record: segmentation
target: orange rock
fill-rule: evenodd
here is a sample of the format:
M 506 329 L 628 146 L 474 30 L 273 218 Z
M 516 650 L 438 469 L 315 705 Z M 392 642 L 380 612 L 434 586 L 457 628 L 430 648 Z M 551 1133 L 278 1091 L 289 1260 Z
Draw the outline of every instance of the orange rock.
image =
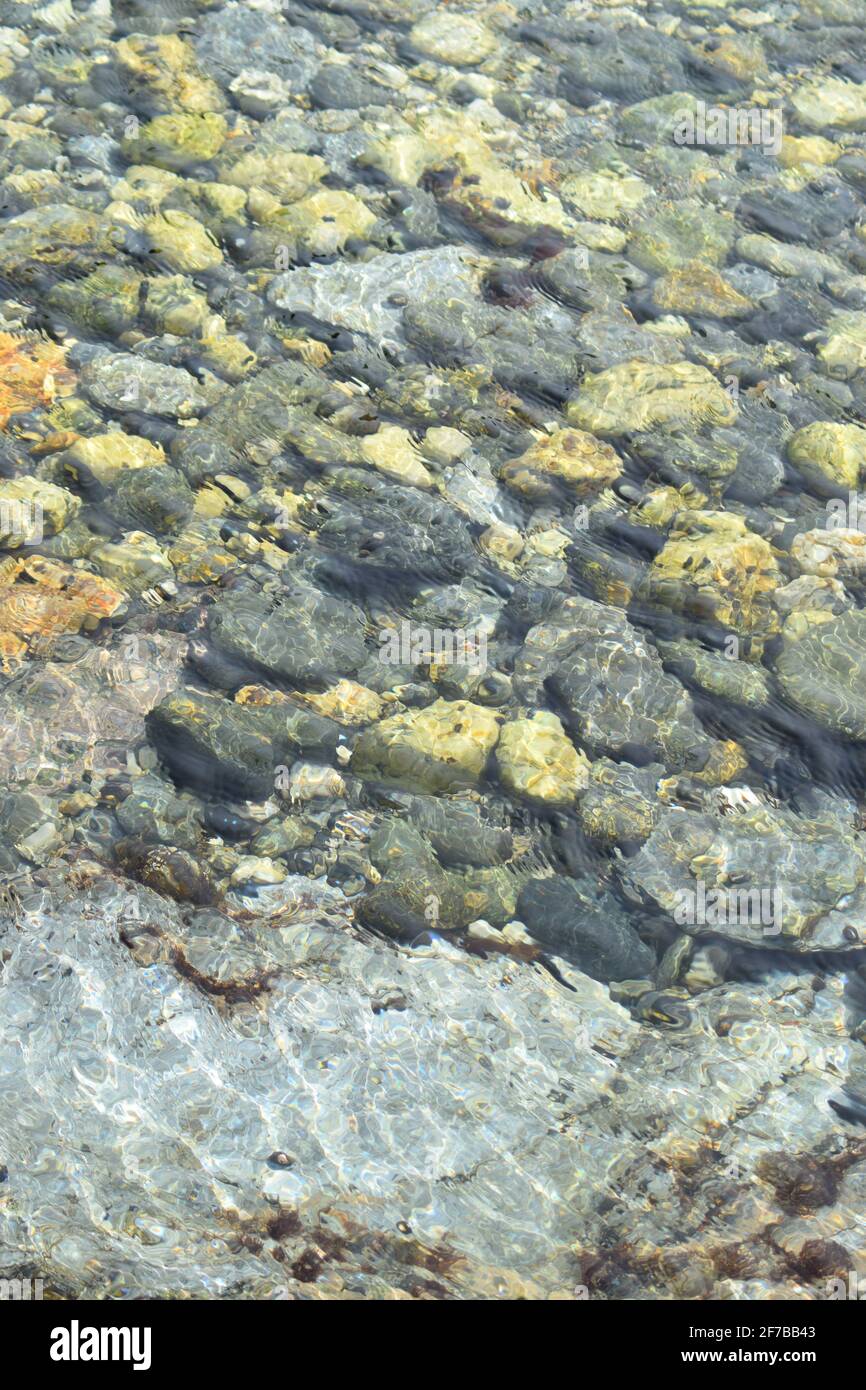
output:
M 18 663 L 22 660 L 27 649 L 26 643 L 9 632 L 0 631 L 0 664 L 4 673 L 9 674 Z
M 288 694 L 259 685 L 247 685 L 238 690 L 234 698 L 236 703 L 257 706 L 290 703 Z
M 20 658 L 26 649 L 43 654 L 49 653 L 52 639 L 64 634 L 94 629 L 102 619 L 113 615 L 124 603 L 124 594 L 99 577 L 38 556 L 0 564 L 0 657 L 6 670 L 10 660 Z
M 29 450 L 32 457 L 41 457 L 64 451 L 80 439 L 81 435 L 75 430 L 63 430 L 49 434 L 43 438 Z
M 74 375 L 65 365 L 65 350 L 62 346 L 40 338 L 30 338 L 0 332 L 0 429 L 5 429 L 12 415 L 26 412 L 39 405 L 50 404 L 58 394 L 67 394 L 74 381 Z

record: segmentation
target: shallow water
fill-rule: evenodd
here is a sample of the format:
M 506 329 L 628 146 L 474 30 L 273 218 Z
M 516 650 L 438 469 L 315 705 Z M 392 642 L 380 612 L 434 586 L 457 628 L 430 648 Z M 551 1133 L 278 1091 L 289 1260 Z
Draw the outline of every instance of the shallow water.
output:
M 866 848 L 863 841 L 866 452 L 866 74 L 862 2 L 655 5 L 367 3 L 75 3 L 0 6 L 0 1009 L 0 1277 L 38 1277 L 59 1297 L 749 1299 L 826 1296 L 831 1279 L 866 1273 L 864 1226 Z

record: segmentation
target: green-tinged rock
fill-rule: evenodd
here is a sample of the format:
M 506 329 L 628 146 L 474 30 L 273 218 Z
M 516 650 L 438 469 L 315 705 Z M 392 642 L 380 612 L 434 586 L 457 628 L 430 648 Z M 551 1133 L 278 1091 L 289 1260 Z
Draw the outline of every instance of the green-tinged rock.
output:
M 118 431 L 79 440 L 63 454 L 63 468 L 77 482 L 95 481 L 104 486 L 110 485 L 123 471 L 136 469 L 162 467 L 167 462 L 163 447 L 143 438 Z
M 145 230 L 150 240 L 152 253 L 163 260 L 174 270 L 188 274 L 193 274 L 211 269 L 222 264 L 222 253 L 216 241 L 196 218 L 188 213 L 175 209 L 166 209 L 150 218 L 145 222 Z
M 619 609 L 576 596 L 567 598 L 548 620 L 531 629 L 515 661 L 514 684 L 519 699 L 536 702 L 548 689 L 562 705 L 566 725 L 592 757 L 607 755 L 637 763 L 660 762 L 677 769 L 704 767 L 712 747 L 694 712 L 689 695 L 678 681 L 664 671 L 658 655 Z
M 683 640 L 675 642 L 658 642 L 657 647 L 666 667 L 682 679 L 715 697 L 752 708 L 764 708 L 769 704 L 771 697 L 770 684 L 766 673 L 761 667 L 742 660 L 728 658 L 702 646 L 697 642 Z
M 586 218 L 607 220 L 617 223 L 627 223 L 633 213 L 647 197 L 651 191 L 650 186 L 634 174 L 621 174 L 605 170 L 598 172 L 588 172 L 569 176 L 563 182 L 560 190 L 563 198 Z
M 816 422 L 794 432 L 788 441 L 787 452 L 790 461 L 820 494 L 831 494 L 856 489 L 861 476 L 866 470 L 866 428 L 860 425 L 829 422 Z
M 626 763 L 617 763 L 602 757 L 591 764 L 586 788 L 578 803 L 578 817 L 585 834 L 591 839 L 607 847 L 620 846 L 624 848 L 641 844 L 651 833 L 660 808 L 655 789 L 664 769 L 658 764 L 638 769 Z
M 274 793 L 277 770 L 284 762 L 285 746 L 277 746 L 268 725 L 260 717 L 261 712 L 237 705 L 217 696 L 179 692 L 155 707 L 147 716 L 148 733 L 156 748 L 179 782 L 200 788 L 206 787 L 211 794 L 247 797 L 267 797 Z
M 653 301 L 660 310 L 679 314 L 701 316 L 708 315 L 720 318 L 741 318 L 753 312 L 751 301 L 732 286 L 715 268 L 698 260 L 675 269 L 660 277 L 653 285 Z
M 481 779 L 489 755 L 498 741 L 501 717 L 484 707 L 462 700 L 451 702 L 439 699 L 425 709 L 404 711 L 365 731 L 357 741 L 352 760 L 352 771 L 363 777 L 377 777 L 433 793 L 450 792 L 477 784 Z
M 220 179 L 225 183 L 248 191 L 252 189 L 262 190 L 281 204 L 293 204 L 313 191 L 328 171 L 328 166 L 321 157 L 278 148 L 243 148 L 235 154 L 230 145 L 219 160 Z
M 859 609 L 851 609 L 817 626 L 798 640 L 785 642 L 776 660 L 776 675 L 787 698 L 794 707 L 810 717 L 823 727 L 850 739 L 866 740 L 866 613 Z
M 281 208 L 269 221 L 269 227 L 297 242 L 299 246 L 317 256 L 328 256 L 340 251 L 351 238 L 364 239 L 376 222 L 376 217 L 361 199 L 346 191 L 337 189 L 322 189 L 285 208 Z
M 165 554 L 149 535 L 141 532 L 129 532 L 121 542 L 101 544 L 91 551 L 89 558 L 100 574 L 130 593 L 140 593 L 174 577 L 173 570 Z
M 61 281 L 52 287 L 47 296 L 49 306 L 76 324 L 81 325 L 96 334 L 114 338 L 127 331 L 134 325 L 137 318 L 142 277 L 126 266 L 109 264 L 100 268 L 82 280 Z
M 365 618 L 361 609 L 313 589 L 289 588 L 272 598 L 251 594 L 229 595 L 210 611 L 209 631 L 215 643 L 232 656 L 299 686 L 328 687 L 340 676 L 356 672 L 365 657 Z
M 122 146 L 125 157 L 135 164 L 151 164 L 172 171 L 181 171 L 214 158 L 221 149 L 228 133 L 224 116 L 216 112 L 160 114 L 124 140 Z
M 192 511 L 194 496 L 182 474 L 177 469 L 166 466 L 162 468 L 143 468 L 123 471 L 117 477 L 103 501 L 104 507 L 125 530 L 144 530 L 161 534 L 171 532 L 185 523 Z
M 363 458 L 380 472 L 408 485 L 429 489 L 433 484 L 433 477 L 423 463 L 418 447 L 409 431 L 397 425 L 382 425 L 375 434 L 366 437 L 360 442 Z
M 152 325 L 157 331 L 181 337 L 200 336 L 212 320 L 222 321 L 213 312 L 204 294 L 195 288 L 185 276 L 178 274 L 171 276 L 158 276 L 148 279 L 142 312 L 146 322 Z
M 201 806 L 190 794 L 176 794 L 171 786 L 154 776 L 149 775 L 136 779 L 129 795 L 117 806 L 115 814 L 126 835 L 194 852 L 198 848 L 203 834 Z
M 202 73 L 196 62 L 195 51 L 189 42 L 174 33 L 153 35 L 133 34 L 118 40 L 114 47 L 114 55 L 128 82 L 131 95 L 143 95 L 150 107 L 168 113 L 179 107 L 184 112 L 196 114 L 220 111 L 225 107 L 225 100 L 216 83 Z
M 570 421 L 586 431 L 612 436 L 655 428 L 671 429 L 732 424 L 737 416 L 737 405 L 707 369 L 689 362 L 656 365 L 629 360 L 597 374 L 588 374 L 582 381 L 577 396 L 568 403 L 567 412 Z
M 434 11 L 416 24 L 410 29 L 409 38 L 411 45 L 424 54 L 441 62 L 454 66 L 474 66 L 483 62 L 497 51 L 498 43 L 495 35 L 474 17 L 457 13 Z
M 639 221 L 634 227 L 628 250 L 629 259 L 648 271 L 665 273 L 697 260 L 715 266 L 723 264 L 734 239 L 736 226 L 732 217 L 696 203 L 681 202 L 664 205 Z
M 96 215 L 79 207 L 63 205 L 35 208 L 11 218 L 0 228 L 0 272 L 11 277 L 22 276 L 26 282 L 47 266 L 67 269 L 88 270 L 98 258 L 113 257 L 116 253 L 116 231 Z
M 838 312 L 832 316 L 827 327 L 825 339 L 817 345 L 818 356 L 832 376 L 843 379 L 848 379 L 854 376 L 866 366 L 866 312 L 853 310 Z
M 791 103 L 800 119 L 807 125 L 818 130 L 830 126 L 847 130 L 866 130 L 866 84 L 852 82 L 840 76 L 805 85 L 795 90 L 791 97 Z

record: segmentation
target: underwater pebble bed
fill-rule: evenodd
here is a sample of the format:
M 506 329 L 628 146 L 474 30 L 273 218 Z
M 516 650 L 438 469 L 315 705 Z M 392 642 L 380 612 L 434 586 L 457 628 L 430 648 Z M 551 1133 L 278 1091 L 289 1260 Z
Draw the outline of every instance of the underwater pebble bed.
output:
M 58 1298 L 820 1299 L 836 1277 L 866 1276 L 866 491 L 866 69 L 863 0 L 589 3 L 584 0 L 246 0 L 0 2 L 0 1277 L 39 1277 Z

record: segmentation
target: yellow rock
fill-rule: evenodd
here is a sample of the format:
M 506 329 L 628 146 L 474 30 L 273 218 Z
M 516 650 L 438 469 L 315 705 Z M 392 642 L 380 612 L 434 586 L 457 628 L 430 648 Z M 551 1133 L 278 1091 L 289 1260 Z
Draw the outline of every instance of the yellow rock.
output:
M 142 532 L 128 532 L 120 542 L 106 542 L 91 550 L 89 558 L 104 578 L 131 593 L 140 593 L 166 580 L 173 579 L 173 573 L 165 555 L 151 536 Z
M 187 277 L 180 275 L 169 276 L 163 275 L 154 277 L 147 282 L 147 295 L 143 311 L 146 321 L 162 332 L 182 337 L 199 337 L 213 323 L 226 327 L 220 316 L 214 314 L 204 294 L 194 288 Z
M 426 169 L 449 163 L 456 164 L 459 174 L 448 195 L 476 212 L 493 212 L 505 221 L 532 226 L 544 224 L 566 232 L 574 227 L 574 219 L 565 211 L 559 198 L 549 190 L 533 191 L 530 177 L 522 176 L 506 167 L 491 150 L 480 122 L 470 111 L 447 111 L 436 109 L 414 118 L 414 128 L 405 123 L 400 129 L 373 139 L 364 156 L 365 160 L 399 182 L 415 184 Z
M 866 313 L 854 310 L 840 312 L 833 315 L 828 325 L 826 340 L 818 346 L 818 356 L 830 369 L 833 375 L 842 378 L 849 378 L 866 366 Z M 862 237 L 866 229 L 859 227 L 857 234 Z
M 471 447 L 472 442 L 469 436 L 454 427 L 442 426 L 428 429 L 421 443 L 421 452 L 426 458 L 443 466 L 451 464 L 465 454 Z
M 332 255 L 341 249 L 350 238 L 363 238 L 376 221 L 375 216 L 359 198 L 342 190 L 322 189 L 287 208 L 282 208 L 269 225 L 285 230 L 289 235 L 298 237 L 305 247 L 318 256 Z
M 817 165 L 821 166 L 836 163 L 842 152 L 841 147 L 821 136 L 809 136 L 803 137 L 783 136 L 779 158 L 784 168 L 796 169 L 806 165 Z
M 433 792 L 455 790 L 476 784 L 483 773 L 487 760 L 499 737 L 500 719 L 493 711 L 465 700 L 451 702 L 440 698 L 422 710 L 410 709 L 389 718 L 367 730 L 360 736 L 352 757 L 352 769 L 361 775 L 368 774 L 414 785 Z
M 111 483 L 123 472 L 140 468 L 165 466 L 166 457 L 162 447 L 143 438 L 116 431 L 79 440 L 64 454 L 63 465 L 66 472 L 78 480 L 82 470 L 104 485 Z
M 298 697 L 324 716 L 335 719 L 338 723 L 348 726 L 372 723 L 379 719 L 385 707 L 384 701 L 379 695 L 354 681 L 343 678 L 334 686 L 320 694 L 312 693 L 303 694 Z
M 178 580 L 183 583 L 211 583 L 221 578 L 225 573 L 238 568 L 238 560 L 213 535 L 203 519 L 192 522 L 181 534 L 168 550 L 168 558 L 174 568 Z
M 697 261 L 674 269 L 657 280 L 653 287 L 653 299 L 658 308 L 680 314 L 710 315 L 722 318 L 746 316 L 754 309 L 751 301 L 732 286 L 717 269 Z
M 230 504 L 229 499 L 220 487 L 209 481 L 196 491 L 193 509 L 195 515 L 204 518 L 213 518 L 222 516 Z
M 204 365 L 221 377 L 230 382 L 239 382 L 256 366 L 257 359 L 247 343 L 235 335 L 224 332 L 218 332 L 201 337 L 201 354 Z
M 524 547 L 523 537 L 516 527 L 500 522 L 494 522 L 480 535 L 479 542 L 482 549 L 493 558 L 510 563 L 518 558 Z
M 225 118 L 215 111 L 200 114 L 184 113 L 159 115 L 123 139 L 122 146 L 126 158 L 135 163 L 148 161 L 158 166 L 177 171 L 214 158 L 222 147 L 228 132 Z
M 651 600 L 671 609 L 705 621 L 715 621 L 739 634 L 752 636 L 756 641 L 778 630 L 778 617 L 772 606 L 772 595 L 782 579 L 771 545 L 748 528 L 742 518 L 732 513 L 687 510 L 676 517 L 668 540 L 653 562 L 645 581 L 645 590 Z
M 588 374 L 582 382 L 577 398 L 569 403 L 566 414 L 574 424 L 590 432 L 613 435 L 649 430 L 655 427 L 670 428 L 705 425 L 723 426 L 733 424 L 738 408 L 713 375 L 704 367 L 688 362 L 659 365 L 634 360 L 622 363 L 596 374 Z
M 866 84 L 854 83 L 840 77 L 827 79 L 822 82 L 804 85 L 791 95 L 790 100 L 797 114 L 804 123 L 819 129 L 828 126 L 844 129 L 857 130 L 866 128 Z
M 151 92 L 163 96 L 169 107 L 177 106 L 185 111 L 196 114 L 221 110 L 225 104 L 218 85 L 202 74 L 197 64 L 195 51 L 188 42 L 173 34 L 149 36 L 134 34 L 118 40 L 114 46 L 114 57 L 126 73 L 147 85 Z
M 307 195 L 321 180 L 328 171 L 327 163 L 319 156 L 278 149 L 267 151 L 250 150 L 236 160 L 220 165 L 221 182 L 251 191 L 257 189 L 271 195 L 282 204 L 293 203 Z
M 154 254 L 163 258 L 172 269 L 185 273 L 193 274 L 214 268 L 222 264 L 222 254 L 217 243 L 198 220 L 182 210 L 170 209 L 149 218 L 144 225 L 151 242 Z
M 0 480 L 0 545 L 13 549 L 40 543 L 43 537 L 59 533 L 80 509 L 82 501 L 66 489 L 30 476 L 23 476 L 18 478 Z
M 502 481 L 514 490 L 531 497 L 541 495 L 547 490 L 546 483 L 552 479 L 561 481 L 578 497 L 603 489 L 621 474 L 621 461 L 613 448 L 590 433 L 574 429 L 561 429 L 538 439 L 520 457 L 505 464 L 501 474 Z
M 379 471 L 410 485 L 429 489 L 434 481 L 420 458 L 409 431 L 396 425 L 382 425 L 375 434 L 364 437 L 361 442 L 361 451 L 365 459 Z
M 242 188 L 234 187 L 228 183 L 187 180 L 186 184 L 191 194 L 201 206 L 203 211 L 222 219 L 242 219 L 247 201 L 246 194 Z
M 834 493 L 840 488 L 854 490 L 866 468 L 866 428 L 860 425 L 829 422 L 815 422 L 791 434 L 787 447 L 788 458 L 816 490 L 823 493 Z
M 154 165 L 142 164 L 128 167 L 123 178 L 117 180 L 111 187 L 112 196 L 117 202 L 130 204 L 144 202 L 150 205 L 151 210 L 156 210 L 170 193 L 181 181 L 178 175 Z
M 428 56 L 453 66 L 474 66 L 481 63 L 496 51 L 498 44 L 497 37 L 474 17 L 435 10 L 413 26 L 409 35 L 411 45 Z
M 549 712 L 538 712 L 531 718 L 515 720 L 502 726 L 496 755 L 502 782 L 511 792 L 551 805 L 565 806 L 574 804 L 578 793 L 587 786 L 590 766 L 587 757 L 573 747 L 556 715 Z
M 637 509 L 642 523 L 660 529 L 668 526 L 676 514 L 684 510 L 700 510 L 706 505 L 707 497 L 694 484 L 688 483 L 679 489 L 669 486 L 663 486 L 653 489 L 643 497 Z
M 700 772 L 692 774 L 695 780 L 714 786 L 721 786 L 730 783 L 748 767 L 748 759 L 740 745 L 734 740 L 715 740 L 712 745 L 706 764 Z
M 645 199 L 651 191 L 650 186 L 634 174 L 621 175 L 609 170 L 568 176 L 563 182 L 560 190 L 563 197 L 577 208 L 581 214 L 591 219 L 600 219 L 618 223 L 627 222 L 631 214 Z
M 529 551 L 548 558 L 560 558 L 570 544 L 570 537 L 564 532 L 555 527 L 531 533 L 528 537 L 526 546 Z

